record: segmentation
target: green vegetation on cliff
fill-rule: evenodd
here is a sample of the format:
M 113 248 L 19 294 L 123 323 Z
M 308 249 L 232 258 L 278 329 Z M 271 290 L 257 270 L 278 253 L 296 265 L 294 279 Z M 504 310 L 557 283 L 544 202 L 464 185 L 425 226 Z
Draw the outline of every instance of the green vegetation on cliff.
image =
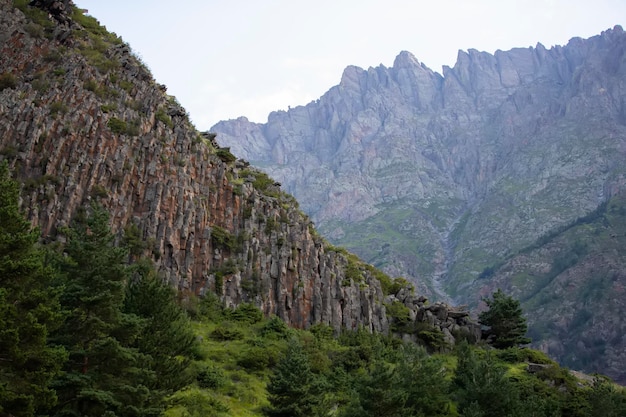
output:
M 363 416 L 618 416 L 626 413 L 626 392 L 601 376 L 588 383 L 581 381 L 537 351 L 513 347 L 501 350 L 462 344 L 453 353 L 430 355 L 421 347 L 389 336 L 362 331 L 345 331 L 335 338 L 333 328 L 318 324 L 306 330 L 289 329 L 279 318 L 265 318 L 253 305 L 243 303 L 234 309 L 223 308 L 216 296 L 209 294 L 199 300 L 191 297 L 176 303 L 175 293 L 161 283 L 146 260 L 127 265 L 128 249 L 116 245 L 108 226 L 108 214 L 97 205 L 80 214 L 64 232 L 65 244 L 42 248 L 36 244 L 37 234 L 17 211 L 17 183 L 10 178 L 5 163 L 0 168 L 0 247 L 2 332 L 0 362 L 0 414 L 21 417 L 38 415 L 129 416 Z

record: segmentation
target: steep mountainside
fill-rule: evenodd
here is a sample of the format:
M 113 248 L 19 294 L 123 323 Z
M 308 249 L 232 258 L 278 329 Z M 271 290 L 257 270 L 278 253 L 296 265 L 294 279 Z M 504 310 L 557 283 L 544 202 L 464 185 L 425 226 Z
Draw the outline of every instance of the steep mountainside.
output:
M 528 315 L 532 338 L 538 342 L 537 346 L 556 357 L 573 369 L 600 369 L 624 382 L 624 365 L 626 358 L 624 339 L 626 328 L 622 315 L 626 307 L 626 194 L 622 192 L 599 206 L 597 210 L 543 236 L 536 242 L 504 260 L 480 279 L 480 293 L 487 295 L 495 288 L 499 287 L 521 300 L 524 308 L 532 313 Z
M 266 124 L 249 123 L 245 118 L 221 122 L 210 130 L 234 152 L 266 170 L 298 198 L 304 209 L 333 243 L 343 245 L 390 274 L 410 277 L 421 290 L 445 299 L 477 306 L 480 297 L 499 282 L 515 291 L 536 286 L 531 273 L 526 284 L 515 280 L 491 281 L 500 266 L 544 236 L 564 228 L 624 191 L 626 184 L 626 33 L 618 26 L 590 39 L 573 38 L 566 46 L 523 48 L 492 54 L 476 51 L 460 52 L 454 68 L 444 67 L 443 76 L 430 70 L 405 51 L 399 54 L 391 68 L 346 68 L 340 82 L 317 101 L 282 112 L 271 113 Z M 568 340 L 537 330 L 543 325 L 564 320 L 559 309 L 547 311 L 528 301 L 526 306 L 538 343 L 565 360 L 580 348 L 574 340 L 585 332 L 584 326 L 572 329 Z M 598 303 L 587 300 L 582 292 L 573 298 L 579 303 L 590 302 L 588 326 L 607 327 L 615 318 L 607 310 L 618 294 L 609 285 L 598 291 Z M 606 339 L 601 371 L 626 380 L 626 364 L 621 355 L 626 349 L 626 340 L 617 336 Z M 555 279 L 572 273 L 580 283 L 590 282 L 589 270 L 568 265 Z M 618 245 L 605 255 L 612 265 L 619 265 L 624 248 Z M 541 283 L 542 297 L 559 297 L 563 293 Z M 599 271 L 604 258 L 588 256 L 585 262 Z M 623 272 L 612 278 L 619 288 L 626 284 Z M 568 237 L 563 237 L 559 251 L 573 244 Z M 542 246 L 529 254 L 538 256 L 548 250 Z M 578 237 L 585 243 L 593 238 L 587 235 Z
M 268 315 L 275 314 L 294 327 L 306 328 L 315 323 L 331 324 L 336 330 L 362 328 L 387 333 L 394 319 L 387 314 L 385 304 L 405 303 L 412 319 L 425 322 L 448 343 L 463 332 L 479 338 L 479 328 L 468 319 L 468 313 L 441 304 L 425 305 L 424 300 L 408 294 L 403 286 L 344 251 L 329 246 L 318 236 L 309 219 L 297 207 L 297 202 L 269 178 L 215 143 L 213 136 L 199 133 L 190 123 L 185 110 L 160 86 L 124 42 L 77 9 L 69 0 L 37 2 L 0 0 L 0 160 L 6 160 L 22 185 L 22 207 L 47 240 L 57 239 L 56 230 L 70 222 L 74 213 L 98 202 L 111 213 L 113 231 L 133 243 L 132 257 L 149 256 L 154 259 L 161 275 L 184 294 L 215 291 L 228 307 L 251 301 Z

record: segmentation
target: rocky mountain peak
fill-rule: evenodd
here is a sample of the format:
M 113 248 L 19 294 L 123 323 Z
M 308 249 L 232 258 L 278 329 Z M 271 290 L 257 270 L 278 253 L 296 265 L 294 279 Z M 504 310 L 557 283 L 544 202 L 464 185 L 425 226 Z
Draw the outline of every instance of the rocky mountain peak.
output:
M 349 66 L 344 69 L 342 74 L 341 79 L 339 86 L 349 91 L 360 91 L 360 82 L 361 76 L 365 71 L 361 68 L 357 66 Z
M 443 76 L 431 71 L 408 52 L 400 52 L 392 68 L 347 68 L 339 84 L 313 103 L 275 115 L 267 124 L 253 127 L 245 138 L 233 136 L 227 122 L 214 127 L 222 142 L 253 162 L 262 160 L 262 166 L 298 198 L 302 206 L 333 243 L 347 246 L 367 261 L 393 275 L 409 276 L 423 294 L 475 305 L 494 288 L 489 278 L 508 260 L 528 266 L 531 260 L 519 258 L 545 236 L 583 218 L 625 190 L 626 86 L 626 36 L 619 26 L 587 39 L 573 38 L 566 46 L 517 48 L 492 54 L 475 50 L 460 51 L 455 66 L 443 68 Z M 543 321 L 563 323 L 547 289 L 557 295 L 565 292 L 548 286 L 557 278 L 548 272 L 553 269 L 579 282 L 596 280 L 587 267 L 567 272 L 574 264 L 556 262 L 556 267 L 542 257 L 543 270 L 535 264 L 499 282 L 522 297 L 529 315 L 537 314 L 544 319 L 534 323 L 539 345 L 549 332 L 537 330 Z M 581 232 L 576 239 L 595 249 L 588 254 L 566 239 L 560 245 L 561 256 L 574 250 L 576 265 L 585 265 L 584 259 L 600 259 L 601 245 L 594 236 Z M 586 299 L 580 289 L 567 298 L 587 305 L 597 324 L 607 304 Z M 579 325 L 576 329 L 562 328 L 559 334 L 597 334 L 590 322 L 571 320 Z M 620 356 L 611 355 L 583 360 L 583 366 L 600 369 Z M 607 352 L 624 351 L 624 345 L 607 330 Z M 556 347 L 550 337 L 550 353 L 574 352 L 574 347 Z M 625 263 L 623 251 L 616 251 L 611 266 Z M 612 376 L 626 375 L 625 367 L 609 367 Z M 614 305 L 621 304 L 611 292 L 602 292 Z M 603 230 L 596 235 L 621 236 L 620 232 Z M 610 273 L 616 280 L 626 286 L 622 275 Z M 608 264 L 596 264 L 596 270 L 605 270 Z
M 405 51 L 401 51 L 397 56 L 394 61 L 393 66 L 394 69 L 398 70 L 402 68 L 411 68 L 416 67 L 421 65 L 415 56 L 411 52 Z

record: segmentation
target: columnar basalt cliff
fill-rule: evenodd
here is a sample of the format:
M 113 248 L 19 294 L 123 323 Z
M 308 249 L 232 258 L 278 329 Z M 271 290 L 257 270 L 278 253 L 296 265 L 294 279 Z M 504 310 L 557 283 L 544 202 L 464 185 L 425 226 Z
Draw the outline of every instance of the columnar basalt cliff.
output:
M 395 295 L 384 296 L 380 281 L 366 264 L 357 263 L 358 277 L 347 277 L 348 256 L 340 251 L 332 250 L 315 231 L 310 220 L 297 207 L 297 202 L 268 177 L 219 146 L 212 135 L 199 133 L 191 124 L 184 109 L 154 81 L 150 73 L 123 42 L 76 9 L 70 2 L 35 2 L 36 9 L 23 2 L 0 1 L 0 160 L 6 160 L 23 184 L 22 206 L 47 241 L 57 239 L 56 230 L 69 223 L 76 211 L 97 202 L 110 210 L 113 230 L 120 236 L 131 232 L 138 235 L 131 256 L 145 255 L 153 257 L 162 276 L 183 293 L 216 292 L 228 306 L 251 301 L 269 315 L 273 313 L 295 327 L 306 328 L 315 323 L 329 324 L 337 330 L 362 328 L 383 333 L 390 330 L 384 302 L 396 300 Z M 478 329 L 465 312 L 456 316 L 444 314 L 437 321 L 423 311 L 428 307 L 411 302 L 412 297 L 404 297 L 416 320 L 428 322 L 442 332 L 450 343 L 453 329 L 476 335 Z
M 493 54 L 472 50 L 459 52 L 455 67 L 444 67 L 441 75 L 429 69 L 407 52 L 399 53 L 392 67 L 346 68 L 339 84 L 313 103 L 270 114 L 266 124 L 251 123 L 245 118 L 221 122 L 211 129 L 237 154 L 264 168 L 298 198 L 304 210 L 335 245 L 342 245 L 389 274 L 407 276 L 427 295 L 475 306 L 495 288 L 496 283 L 521 298 L 539 345 L 570 366 L 600 371 L 626 382 L 625 340 L 620 336 L 626 329 L 614 323 L 612 310 L 622 304 L 617 298 L 626 281 L 618 265 L 624 265 L 624 247 L 610 242 L 623 242 L 623 232 L 608 220 L 599 224 L 596 232 L 577 235 L 579 249 L 574 260 L 552 267 L 576 245 L 566 239 L 558 249 L 532 250 L 560 231 L 626 190 L 626 33 L 618 26 L 588 39 L 573 38 L 566 46 L 518 48 Z M 607 269 L 600 260 L 610 253 L 612 283 L 599 287 L 598 297 L 588 298 L 577 287 L 598 282 L 594 277 Z M 590 347 L 594 326 L 613 330 L 604 332 L 598 349 Z M 571 292 L 556 288 L 555 283 L 569 276 L 575 277 Z M 556 258 L 521 262 L 529 251 L 534 257 L 548 251 Z M 572 304 L 565 314 L 556 307 L 564 293 Z M 584 306 L 586 320 L 572 317 L 574 305 Z M 546 330 L 546 323 L 561 323 L 558 338 Z M 514 274 L 500 269 L 519 261 Z

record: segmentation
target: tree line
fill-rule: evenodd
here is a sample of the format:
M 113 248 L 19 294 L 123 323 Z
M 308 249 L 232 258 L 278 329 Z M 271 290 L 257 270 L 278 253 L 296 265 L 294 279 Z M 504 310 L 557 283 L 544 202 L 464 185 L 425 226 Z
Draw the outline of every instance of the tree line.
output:
M 215 295 L 181 304 L 174 291 L 161 282 L 150 261 L 129 255 L 131 237 L 118 244 L 109 227 L 109 214 L 98 205 L 77 213 L 69 227 L 59 230 L 60 237 L 54 244 L 40 245 L 40 234 L 19 211 L 19 187 L 5 164 L 0 164 L 0 416 L 30 417 L 35 416 L 163 416 L 167 417 L 234 416 L 398 416 L 491 416 L 626 416 L 626 393 L 601 375 L 586 386 L 540 352 L 524 348 L 526 327 L 518 302 L 498 291 L 487 302 L 489 309 L 479 317 L 487 327 L 487 342 L 480 345 L 459 344 L 453 352 L 436 354 L 399 339 L 362 330 L 337 334 L 329 326 L 316 325 L 307 330 L 290 329 L 276 317 L 266 318 L 251 304 L 243 304 L 234 309 L 224 308 Z

